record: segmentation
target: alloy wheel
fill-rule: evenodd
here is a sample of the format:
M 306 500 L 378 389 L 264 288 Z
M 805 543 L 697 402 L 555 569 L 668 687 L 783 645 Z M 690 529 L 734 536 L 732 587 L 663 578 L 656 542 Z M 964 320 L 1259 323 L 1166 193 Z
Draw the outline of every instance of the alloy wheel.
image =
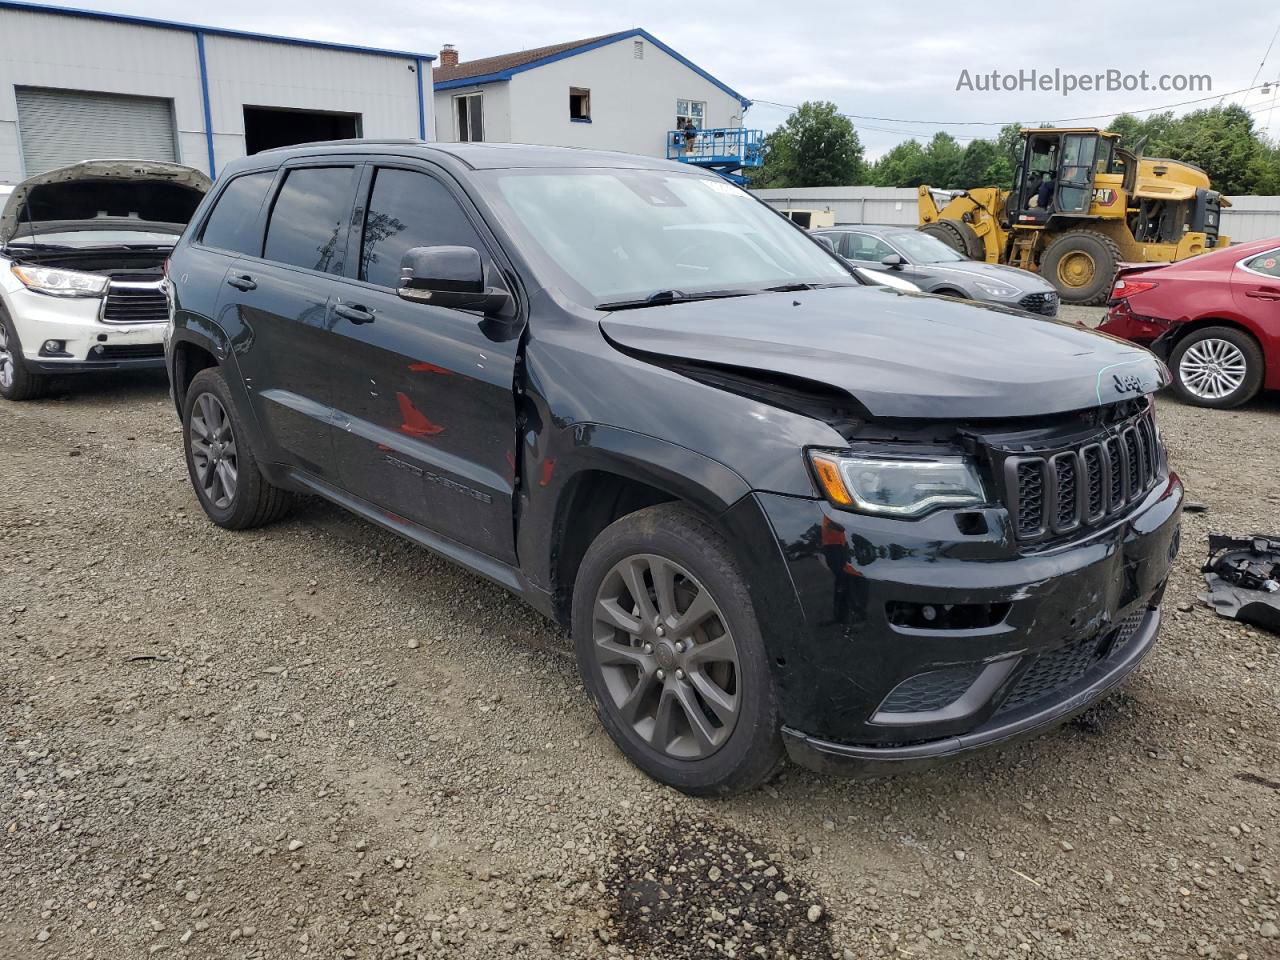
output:
M 16 361 L 11 352 L 9 346 L 7 332 L 4 325 L 0 322 L 0 388 L 9 389 L 14 381 Z
M 238 481 L 238 453 L 229 416 L 219 399 L 211 393 L 203 393 L 197 398 L 191 415 L 189 443 L 198 483 L 208 502 L 219 509 L 228 509 L 234 502 Z
M 593 607 L 593 650 L 608 695 L 622 722 L 653 749 L 675 759 L 701 760 L 718 751 L 731 736 L 742 707 L 738 650 L 728 623 L 711 593 L 691 574 L 677 563 L 654 554 L 631 555 L 615 565 L 603 579 Z
M 1229 396 L 1241 387 L 1247 375 L 1247 360 L 1240 348 L 1229 341 L 1217 338 L 1206 338 L 1189 346 L 1179 361 L 1179 375 L 1183 385 L 1190 393 L 1202 399 L 1219 400 Z

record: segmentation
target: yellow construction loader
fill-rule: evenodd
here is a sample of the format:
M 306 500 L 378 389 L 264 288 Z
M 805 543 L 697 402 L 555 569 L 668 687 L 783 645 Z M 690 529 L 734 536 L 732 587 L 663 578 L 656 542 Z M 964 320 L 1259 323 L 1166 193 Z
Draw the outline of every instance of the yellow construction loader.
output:
M 919 230 L 936 237 L 970 258 L 1038 271 L 1057 288 L 1064 303 L 1093 304 L 1105 302 L 1120 262 L 1167 262 L 1181 260 L 1230 243 L 1218 233 L 1221 208 L 1230 203 L 1211 187 L 1208 176 L 1195 165 L 1170 160 L 1142 157 L 1118 145 L 1119 135 L 1094 128 L 1039 128 L 1021 130 L 1013 188 L 985 187 L 951 192 L 920 186 L 918 196 Z

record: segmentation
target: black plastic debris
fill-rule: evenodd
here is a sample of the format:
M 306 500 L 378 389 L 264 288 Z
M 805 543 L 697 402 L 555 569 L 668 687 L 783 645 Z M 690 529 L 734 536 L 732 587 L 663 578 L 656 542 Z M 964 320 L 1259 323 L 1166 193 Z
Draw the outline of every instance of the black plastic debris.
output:
M 1208 538 L 1209 557 L 1202 569 L 1209 590 L 1200 597 L 1220 615 L 1280 633 L 1280 535 L 1239 538 L 1211 533 Z

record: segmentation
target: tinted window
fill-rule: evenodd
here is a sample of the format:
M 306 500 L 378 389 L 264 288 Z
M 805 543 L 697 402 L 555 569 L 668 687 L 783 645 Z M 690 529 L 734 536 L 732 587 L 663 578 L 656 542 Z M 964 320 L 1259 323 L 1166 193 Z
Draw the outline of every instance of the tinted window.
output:
M 345 263 L 346 229 L 354 191 L 355 169 L 351 167 L 298 168 L 289 172 L 274 205 L 268 226 L 264 255 L 266 259 L 322 272 L 341 274 Z
M 461 245 L 483 250 L 483 245 L 458 203 L 442 184 L 430 176 L 414 172 L 387 168 L 377 170 L 366 218 L 361 255 L 360 279 L 391 288 L 398 286 L 401 262 L 406 251 L 418 246 Z
M 848 253 L 845 255 L 852 259 L 877 262 L 894 253 L 893 249 L 886 243 L 878 238 L 864 234 L 848 234 Z
M 1244 265 L 1255 272 L 1274 277 L 1280 277 L 1280 251 L 1271 251 L 1255 257 Z
M 201 241 L 206 245 L 229 251 L 258 256 L 261 250 L 261 235 L 257 222 L 257 217 L 266 194 L 276 176 L 274 170 L 241 176 L 233 179 L 222 192 L 205 224 Z

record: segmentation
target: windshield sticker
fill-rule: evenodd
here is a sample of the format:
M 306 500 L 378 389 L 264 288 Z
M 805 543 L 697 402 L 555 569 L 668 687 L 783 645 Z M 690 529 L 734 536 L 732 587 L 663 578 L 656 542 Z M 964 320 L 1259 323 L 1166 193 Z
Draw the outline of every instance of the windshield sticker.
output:
M 750 197 L 747 193 L 734 185 L 722 180 L 702 180 L 708 189 L 721 194 L 738 197 Z

